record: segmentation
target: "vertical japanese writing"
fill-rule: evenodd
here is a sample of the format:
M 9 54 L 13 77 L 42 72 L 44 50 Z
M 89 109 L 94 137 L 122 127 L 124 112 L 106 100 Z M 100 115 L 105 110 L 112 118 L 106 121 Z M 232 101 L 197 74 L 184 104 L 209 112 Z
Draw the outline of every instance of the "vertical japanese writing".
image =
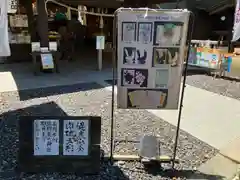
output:
M 58 155 L 59 153 L 59 121 L 57 120 L 35 120 L 34 123 L 34 155 Z
M 88 121 L 86 120 L 65 120 L 64 123 L 64 134 L 63 153 L 65 155 L 88 155 Z

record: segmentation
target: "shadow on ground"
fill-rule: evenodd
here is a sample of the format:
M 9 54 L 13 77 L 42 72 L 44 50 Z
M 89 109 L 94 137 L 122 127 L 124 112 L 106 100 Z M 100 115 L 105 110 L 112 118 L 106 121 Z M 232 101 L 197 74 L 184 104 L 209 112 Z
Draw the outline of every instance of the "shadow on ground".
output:
M 40 88 L 28 90 L 21 90 L 17 93 L 19 93 L 20 100 L 23 101 L 36 98 L 46 97 L 56 95 L 72 93 L 82 91 L 87 91 L 93 89 L 97 89 L 102 88 L 102 86 L 96 83 L 90 82 L 88 83 L 81 83 L 69 85 L 57 86 L 48 87 L 44 88 Z

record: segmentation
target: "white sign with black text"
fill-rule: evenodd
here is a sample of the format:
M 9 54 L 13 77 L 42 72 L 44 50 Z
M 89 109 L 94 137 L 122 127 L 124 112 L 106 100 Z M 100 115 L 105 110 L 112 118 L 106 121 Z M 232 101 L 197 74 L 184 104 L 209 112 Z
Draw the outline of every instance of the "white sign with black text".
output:
M 34 133 L 34 155 L 38 156 L 49 155 L 59 155 L 59 121 L 57 120 L 35 120 L 34 123 L 34 129 L 33 127 Z
M 89 146 L 88 141 L 89 143 L 89 121 L 87 120 L 64 120 L 64 128 L 63 147 L 63 155 L 69 155 L 87 156 L 88 154 L 88 150 Z

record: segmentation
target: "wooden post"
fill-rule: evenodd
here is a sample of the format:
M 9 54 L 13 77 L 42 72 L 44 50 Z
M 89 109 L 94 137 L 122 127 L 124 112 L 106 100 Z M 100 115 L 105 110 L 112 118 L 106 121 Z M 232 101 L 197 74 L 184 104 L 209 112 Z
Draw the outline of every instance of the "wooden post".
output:
M 25 4 L 23 5 L 26 7 L 26 11 L 28 19 L 28 31 L 31 37 L 31 41 L 34 41 L 35 33 L 36 29 L 35 31 L 34 22 L 34 18 L 33 13 L 32 2 L 30 1 L 24 1 Z
M 69 8 L 67 8 L 67 16 L 68 20 L 71 20 L 71 9 Z
M 48 31 L 48 18 L 47 13 L 45 7 L 45 0 L 37 0 L 37 10 L 38 14 L 37 19 L 37 31 L 40 38 L 40 46 L 43 47 L 47 47 L 49 46 Z
M 102 69 L 102 64 L 103 54 L 103 50 L 102 49 L 98 49 L 98 70 L 101 71 Z M 103 18 L 104 17 L 100 16 L 100 21 L 99 26 L 101 34 L 102 37 L 103 34 L 103 29 L 104 27 Z

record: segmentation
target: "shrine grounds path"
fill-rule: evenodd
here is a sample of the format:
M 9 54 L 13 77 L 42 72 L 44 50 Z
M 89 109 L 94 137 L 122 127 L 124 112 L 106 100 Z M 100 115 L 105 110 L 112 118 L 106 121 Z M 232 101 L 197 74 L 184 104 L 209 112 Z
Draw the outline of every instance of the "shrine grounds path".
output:
M 101 146 L 105 153 L 109 153 L 109 147 L 111 104 L 111 91 L 107 80 L 111 79 L 111 72 L 108 68 L 102 72 L 83 70 L 81 72 L 72 70 L 67 74 L 67 69 L 60 74 L 47 74 L 37 77 L 25 71 L 21 72 L 18 67 L 18 70 L 6 71 L 0 72 L 0 78 L 4 85 L 0 89 L 0 116 L 1 120 L 0 141 L 0 179 L 15 179 L 17 175 L 13 172 L 17 162 L 16 158 L 18 147 L 18 129 L 17 124 L 19 116 L 26 115 L 70 115 L 74 116 L 89 115 L 97 115 L 102 117 L 102 139 Z M 162 115 L 149 111 L 143 110 L 124 110 L 116 109 L 114 114 L 116 122 L 115 134 L 116 138 L 123 138 L 127 136 L 136 140 L 141 134 L 153 134 L 158 136 L 161 143 L 161 153 L 170 156 L 172 155 L 173 146 L 176 129 L 174 122 L 171 122 L 172 117 L 164 112 Z M 193 132 L 189 132 L 183 121 L 183 126 L 180 132 L 178 150 L 177 155 L 180 160 L 180 164 L 176 166 L 180 170 L 179 179 L 186 179 L 204 179 L 225 179 L 220 175 L 213 175 L 206 173 L 200 172 L 198 178 L 192 178 L 196 169 L 200 168 L 203 164 L 216 157 L 221 150 L 220 145 L 224 145 L 234 138 L 238 137 L 238 134 L 224 135 L 227 133 L 222 131 L 222 136 L 226 136 L 222 143 L 213 143 L 204 139 L 202 134 L 195 138 Z M 218 79 L 214 80 L 211 77 L 204 74 L 198 74 L 187 76 L 186 104 L 184 108 L 189 108 L 188 105 L 197 106 L 208 105 L 211 99 L 204 99 L 204 102 L 197 101 L 193 98 L 191 102 L 188 99 L 190 92 L 197 92 L 196 97 L 203 95 L 216 94 L 218 101 L 213 105 L 215 109 L 226 105 L 217 103 L 227 101 L 235 106 L 239 104 L 240 92 L 240 83 L 236 81 Z M 113 167 L 104 162 L 101 166 L 101 172 L 99 176 L 95 177 L 79 177 L 62 175 L 57 173 L 49 174 L 40 174 L 40 179 L 101 179 L 105 180 L 124 179 L 141 179 L 145 180 L 156 179 L 171 179 L 168 171 L 157 169 L 147 173 L 139 163 L 128 163 L 118 162 Z M 137 152 L 137 146 L 130 144 L 119 144 L 116 148 L 116 152 L 122 153 Z M 234 106 L 233 110 L 225 108 L 230 118 L 225 120 L 234 124 L 239 115 Z M 199 117 L 211 113 L 211 109 L 205 108 L 203 112 L 199 112 L 195 115 L 201 125 L 201 122 Z M 24 175 L 22 179 L 36 179 L 36 175 Z M 209 118 L 209 127 L 215 126 L 216 120 Z M 206 129 L 206 133 L 212 132 L 213 137 L 220 135 L 211 129 Z M 219 100 L 220 94 L 223 95 L 224 100 Z M 219 123 L 224 123 L 223 119 L 219 119 Z M 163 168 L 168 169 L 169 165 L 164 165 Z M 192 122 L 196 119 L 192 115 Z M 216 129 L 220 128 L 224 125 L 219 125 Z M 201 131 L 201 126 L 199 131 L 196 127 L 197 132 Z M 184 119 L 187 114 L 183 114 Z M 230 125 L 226 127 L 231 129 Z M 214 116 L 210 117 L 218 118 Z

